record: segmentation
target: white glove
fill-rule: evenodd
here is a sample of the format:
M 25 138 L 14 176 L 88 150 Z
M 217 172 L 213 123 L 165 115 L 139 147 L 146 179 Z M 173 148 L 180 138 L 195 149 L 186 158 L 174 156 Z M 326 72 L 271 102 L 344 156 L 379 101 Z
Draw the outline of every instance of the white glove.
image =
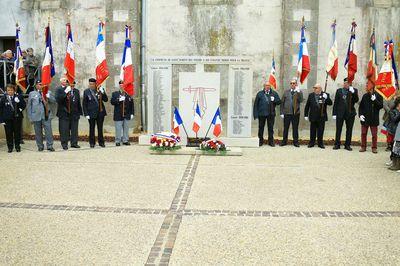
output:
M 125 96 L 121 95 L 119 98 L 119 101 L 124 101 L 125 100 Z
M 90 116 L 86 116 L 86 117 L 89 121 L 90 117 Z
M 322 95 L 324 99 L 327 99 L 328 97 L 329 96 L 325 93 L 322 94 L 324 95 Z
M 50 93 L 50 91 L 46 94 L 46 98 L 50 98 L 51 91 Z
M 18 97 L 15 97 L 14 100 L 16 103 L 19 103 L 20 101 Z
M 300 88 L 297 86 L 296 85 L 295 92 L 300 93 Z
M 371 99 L 373 101 L 377 100 L 376 99 L 376 95 L 374 94 L 372 94 Z
M 132 120 L 134 117 L 133 113 L 132 115 L 131 113 L 130 119 Z
M 70 92 L 71 91 L 71 87 L 69 86 L 67 87 L 66 88 L 64 91 L 66 94 Z
M 306 119 L 304 120 L 309 121 L 309 118 L 307 117 L 304 118 Z
M 105 94 L 105 89 L 102 87 L 99 89 L 102 94 Z
M 354 88 L 351 86 L 350 85 L 349 90 L 352 94 L 353 93 L 355 92 Z
M 360 120 L 363 122 L 365 122 L 365 116 L 364 115 L 360 115 Z
M 284 114 L 282 114 L 279 116 L 283 119 L 284 118 Z
M 271 96 L 270 98 L 272 102 L 273 102 L 275 98 L 273 97 L 275 96 Z
M 333 120 L 336 120 L 336 115 L 334 115 L 332 116 Z
M 1 125 L 5 125 L 4 121 L 3 123 L 2 121 Z

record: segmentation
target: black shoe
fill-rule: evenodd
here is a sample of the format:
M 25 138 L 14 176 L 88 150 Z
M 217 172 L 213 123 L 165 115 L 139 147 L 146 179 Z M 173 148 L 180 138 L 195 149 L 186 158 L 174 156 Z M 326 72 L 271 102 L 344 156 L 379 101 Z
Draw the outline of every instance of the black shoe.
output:
M 11 148 L 9 148 L 8 151 L 8 153 L 12 153 L 13 149 Z
M 325 149 L 325 146 L 322 144 L 317 146 L 320 147 L 318 148 Z
M 116 146 L 120 146 L 121 144 L 120 143 L 116 143 Z
M 41 152 L 45 149 L 43 147 L 39 147 L 38 150 L 40 152 Z
M 275 143 L 273 142 L 269 142 L 268 145 L 272 147 L 275 147 Z
M 297 143 L 294 143 L 293 146 L 295 147 L 299 147 L 301 146 Z
M 68 150 L 68 146 L 63 146 L 63 148 L 62 146 L 63 150 Z
M 263 146 L 263 141 L 259 141 L 259 147 Z
M 77 144 L 73 144 L 75 145 L 71 145 L 71 148 L 82 148 Z
M 308 148 L 312 148 L 316 145 L 312 144 L 308 144 L 307 148 L 308 146 Z
M 96 146 L 94 144 L 90 144 L 90 148 L 94 148 Z
M 20 142 L 20 144 L 25 144 L 24 140 L 21 139 Z
M 104 143 L 100 143 L 99 146 L 104 148 L 105 146 L 105 144 Z
M 21 152 L 21 148 L 19 147 L 14 148 L 16 149 L 16 152 Z
M 52 147 L 49 148 L 47 148 L 48 151 L 53 152 L 56 150 Z
M 281 146 L 286 146 L 288 144 L 286 142 L 282 142 L 278 145 Z
M 345 146 L 345 149 L 349 151 L 350 151 L 354 150 L 349 146 Z
M 130 144 L 131 146 L 130 142 L 124 142 L 123 145 L 129 146 Z
M 334 145 L 333 148 L 333 150 L 337 150 L 341 148 L 340 147 L 339 145 Z

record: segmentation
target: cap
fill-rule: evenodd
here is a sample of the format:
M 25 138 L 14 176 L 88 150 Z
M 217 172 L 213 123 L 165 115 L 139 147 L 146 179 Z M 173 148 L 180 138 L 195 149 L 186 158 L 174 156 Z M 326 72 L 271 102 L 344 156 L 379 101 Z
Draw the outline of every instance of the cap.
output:
M 89 82 L 96 82 L 96 79 L 95 78 L 91 78 L 90 77 Z
M 120 79 L 119 84 L 123 84 L 123 81 L 121 80 Z

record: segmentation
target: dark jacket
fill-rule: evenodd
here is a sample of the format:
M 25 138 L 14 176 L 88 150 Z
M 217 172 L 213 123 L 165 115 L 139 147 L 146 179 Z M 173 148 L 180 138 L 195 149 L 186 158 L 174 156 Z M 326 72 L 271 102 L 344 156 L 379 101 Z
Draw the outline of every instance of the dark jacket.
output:
M 285 90 L 282 97 L 282 101 L 280 107 L 280 114 L 289 115 L 293 115 L 293 110 L 295 115 L 299 115 L 300 113 L 300 105 L 302 101 L 303 103 L 303 94 L 300 90 L 300 92 L 291 91 L 293 90 L 289 89 Z M 296 108 L 295 109 L 295 110 L 292 109 Z
M 354 106 L 359 100 L 358 94 L 358 90 L 354 88 L 354 93 L 352 93 L 348 90 L 346 95 L 346 93 L 345 89 L 341 88 L 340 88 L 336 91 L 335 98 L 333 108 L 333 116 L 335 116 L 339 119 L 346 118 L 348 118 L 356 116 L 356 110 Z
M 22 94 L 15 94 L 9 98 L 11 99 L 9 101 L 7 93 L 0 98 L 0 123 L 2 123 L 6 121 L 17 119 L 22 119 L 23 117 L 23 111 L 26 107 L 26 103 L 23 98 Z M 19 98 L 19 103 L 15 103 L 15 98 Z
M 328 121 L 327 110 L 327 106 L 332 104 L 329 93 L 325 93 L 327 94 L 327 99 L 322 98 L 323 93 L 322 93 L 318 96 L 317 97 L 318 100 L 316 100 L 316 94 L 313 92 L 309 94 L 306 105 L 305 104 L 304 116 L 309 118 L 310 123 L 311 122 L 324 121 Z M 321 109 L 322 111 L 322 116 L 321 113 Z
M 90 118 L 94 118 L 103 117 L 107 115 L 104 103 L 108 101 L 108 96 L 104 93 L 103 95 L 100 91 L 97 91 L 93 90 L 89 88 L 84 91 L 82 104 L 83 106 L 83 110 L 84 116 L 90 116 Z M 100 108 L 100 101 L 101 103 L 101 111 Z
M 389 111 L 389 121 L 387 125 L 387 130 L 390 134 L 395 135 L 398 124 L 400 120 L 400 112 L 395 108 L 393 108 L 393 109 Z
M 359 116 L 363 115 L 364 117 L 365 115 L 365 122 L 360 121 L 362 125 L 373 126 L 379 126 L 379 115 L 380 111 L 383 107 L 383 97 L 379 94 L 375 92 L 371 94 L 367 92 L 363 96 L 359 105 Z M 375 101 L 372 101 L 371 98 L 372 95 L 375 95 L 376 97 Z
M 134 103 L 132 97 L 125 93 L 118 91 L 116 91 L 112 93 L 111 102 L 111 104 L 114 105 L 114 113 L 113 120 L 116 121 L 130 120 L 131 115 L 134 115 Z M 126 96 L 124 101 L 119 101 L 119 97 L 122 95 Z M 124 106 L 124 116 L 122 116 L 122 112 Z
M 264 116 L 264 117 L 269 116 L 274 116 L 276 115 L 275 108 L 276 106 L 281 104 L 281 101 L 279 96 L 277 92 L 271 89 L 270 88 L 269 93 L 264 92 L 266 90 L 262 90 L 257 93 L 254 103 L 253 112 L 254 119 Z M 271 101 L 271 96 L 273 96 L 275 101 Z
M 79 90 L 75 88 L 66 94 L 65 91 L 66 87 L 59 86 L 56 90 L 56 100 L 58 104 L 57 109 L 57 117 L 64 119 L 68 118 L 72 118 L 76 120 L 79 119 L 82 114 L 82 108 L 80 100 L 80 95 Z

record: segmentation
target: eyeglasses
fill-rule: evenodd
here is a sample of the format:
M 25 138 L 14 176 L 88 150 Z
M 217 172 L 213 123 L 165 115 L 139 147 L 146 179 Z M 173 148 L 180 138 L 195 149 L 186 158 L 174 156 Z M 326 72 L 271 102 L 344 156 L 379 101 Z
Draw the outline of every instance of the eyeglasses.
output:
M 290 84 L 297 84 L 294 82 L 290 82 Z

